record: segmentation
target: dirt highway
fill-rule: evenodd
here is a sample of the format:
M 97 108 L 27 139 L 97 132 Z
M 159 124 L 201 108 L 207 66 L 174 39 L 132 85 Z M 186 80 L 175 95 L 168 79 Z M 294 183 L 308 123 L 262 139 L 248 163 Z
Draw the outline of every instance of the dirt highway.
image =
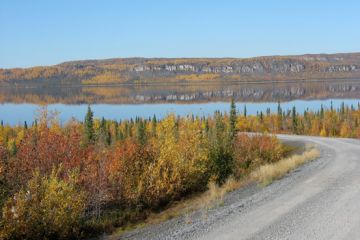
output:
M 265 188 L 260 188 L 256 186 L 252 186 L 235 191 L 227 195 L 223 204 L 206 212 L 201 211 L 195 212 L 187 216 L 176 218 L 158 225 L 150 226 L 127 233 L 121 239 L 201 239 L 205 240 L 214 239 L 360 239 L 360 141 L 348 139 L 279 135 L 282 140 L 304 143 L 314 143 L 321 152 L 320 158 L 301 167 Z

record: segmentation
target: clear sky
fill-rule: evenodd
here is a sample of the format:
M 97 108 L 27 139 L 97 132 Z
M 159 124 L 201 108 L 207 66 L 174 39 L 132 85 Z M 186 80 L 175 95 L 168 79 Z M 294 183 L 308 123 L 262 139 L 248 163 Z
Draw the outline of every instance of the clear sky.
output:
M 256 0 L 136 0 L 10 0 L 0 0 L 0 68 L 21 67 L 40 65 L 50 65 L 70 60 L 141 56 L 146 57 L 246 57 L 266 55 L 282 55 L 312 53 L 360 52 L 360 0 Z

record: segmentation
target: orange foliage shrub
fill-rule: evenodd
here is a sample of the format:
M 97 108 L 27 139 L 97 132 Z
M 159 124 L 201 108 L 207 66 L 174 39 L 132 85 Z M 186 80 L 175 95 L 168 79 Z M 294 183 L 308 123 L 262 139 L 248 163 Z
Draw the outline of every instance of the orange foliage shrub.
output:
M 80 143 L 82 136 L 80 132 L 74 128 L 67 134 L 45 127 L 39 127 L 39 129 L 32 129 L 27 131 L 24 138 L 17 147 L 18 148 L 16 156 L 10 159 L 9 164 L 9 170 L 7 173 L 8 182 L 12 184 L 15 189 L 25 184 L 30 178 L 35 170 L 39 170 L 41 174 L 49 174 L 54 166 L 62 164 L 64 170 L 72 169 L 77 167 L 81 168 L 84 157 L 87 154 L 85 149 L 80 146 Z
M 236 137 L 234 144 L 234 154 L 235 168 L 234 175 L 237 177 L 241 177 L 248 172 L 253 169 L 263 164 L 276 162 L 282 158 L 284 153 L 282 146 L 276 137 L 265 135 L 256 135 L 250 136 L 246 134 L 241 134 Z
M 108 165 L 109 178 L 109 182 L 111 190 L 111 196 L 116 201 L 125 203 L 133 206 L 144 202 L 143 196 L 144 192 L 147 187 L 145 180 L 146 175 L 145 171 L 154 160 L 154 153 L 151 146 L 141 146 L 132 139 L 127 139 L 123 142 L 116 145 Z

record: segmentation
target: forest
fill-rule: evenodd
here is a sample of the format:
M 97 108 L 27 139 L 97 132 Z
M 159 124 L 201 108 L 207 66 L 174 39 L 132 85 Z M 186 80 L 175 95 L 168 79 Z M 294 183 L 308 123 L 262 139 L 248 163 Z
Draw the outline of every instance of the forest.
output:
M 277 113 L 273 113 L 269 110 L 255 115 L 247 115 L 246 107 L 239 112 L 232 100 L 229 113 L 216 112 L 211 116 L 205 117 L 193 116 L 181 117 L 171 114 L 161 120 L 154 117 L 147 119 L 138 118 L 122 121 L 95 119 L 90 106 L 83 121 L 72 120 L 64 124 L 60 124 L 57 115 L 43 108 L 34 122 L 16 126 L 0 124 L 0 204 L 1 208 L 0 231 L 0 239 L 74 239 L 85 238 L 105 232 L 112 232 L 118 227 L 141 221 L 151 213 L 161 211 L 174 202 L 183 199 L 192 194 L 206 191 L 210 183 L 221 185 L 229 178 L 242 179 L 247 178 L 250 172 L 265 164 L 277 162 L 289 154 L 289 148 L 283 145 L 272 133 L 279 133 L 339 137 L 360 138 L 360 106 L 345 106 L 343 103 L 339 109 L 321 107 L 320 111 L 298 113 L 294 107 L 291 111 L 283 111 L 279 102 Z M 257 132 L 266 134 L 248 135 L 242 132 Z

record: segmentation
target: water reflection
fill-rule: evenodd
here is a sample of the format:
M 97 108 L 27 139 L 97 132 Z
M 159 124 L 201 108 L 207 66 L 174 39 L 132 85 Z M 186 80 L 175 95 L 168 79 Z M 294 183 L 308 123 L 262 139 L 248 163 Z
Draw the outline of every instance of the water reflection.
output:
M 93 104 L 106 103 L 115 104 L 132 103 L 136 104 L 143 103 L 177 103 L 225 101 L 229 101 L 232 96 L 236 101 L 257 102 L 266 102 L 289 101 L 297 99 L 314 99 L 337 98 L 356 98 L 360 96 L 360 81 L 319 81 L 291 82 L 259 84 L 246 83 L 233 85 L 186 85 L 168 86 L 164 85 L 150 86 L 135 86 L 87 87 L 44 87 L 12 88 L 0 88 L 0 103 L 32 103 L 36 104 L 53 103 L 78 104 L 89 103 Z
M 237 102 L 238 111 L 242 112 L 245 104 L 250 115 L 259 112 L 265 112 L 268 108 L 272 111 L 276 111 L 278 101 L 280 101 L 284 110 L 289 110 L 294 106 L 301 112 L 307 108 L 317 111 L 322 103 L 326 107 L 330 107 L 331 100 L 334 107 L 338 107 L 343 101 L 348 105 L 357 106 L 360 99 L 360 81 L 320 81 L 314 82 L 308 81 L 304 82 L 291 82 L 259 84 L 215 85 L 146 86 L 123 86 L 101 87 L 50 87 L 8 88 L 0 88 L 0 120 L 11 125 L 22 124 L 26 121 L 30 123 L 34 120 L 39 104 L 48 104 L 48 109 L 60 111 L 60 121 L 65 122 L 74 117 L 79 120 L 83 120 L 87 108 L 87 104 L 91 104 L 97 118 L 103 117 L 116 120 L 129 119 L 137 116 L 147 118 L 155 115 L 160 118 L 171 112 L 181 115 L 193 114 L 203 116 L 211 114 L 216 110 L 225 111 L 229 110 L 229 99 L 234 98 Z

